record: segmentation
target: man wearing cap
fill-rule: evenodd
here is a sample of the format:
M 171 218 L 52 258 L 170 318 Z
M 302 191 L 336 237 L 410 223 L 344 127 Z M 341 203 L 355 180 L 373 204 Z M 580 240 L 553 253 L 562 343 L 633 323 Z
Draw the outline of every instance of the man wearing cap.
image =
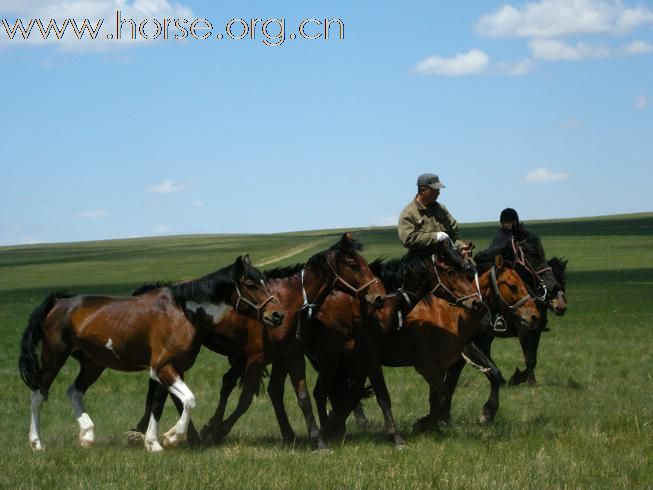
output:
M 431 250 L 438 242 L 451 239 L 458 248 L 463 248 L 467 245 L 459 241 L 458 223 L 449 212 L 445 206 L 437 202 L 441 189 L 445 187 L 440 181 L 439 176 L 428 173 L 419 176 L 417 182 L 418 192 L 416 196 L 403 210 L 400 215 L 398 227 L 399 238 L 405 247 L 413 250 L 424 251 Z

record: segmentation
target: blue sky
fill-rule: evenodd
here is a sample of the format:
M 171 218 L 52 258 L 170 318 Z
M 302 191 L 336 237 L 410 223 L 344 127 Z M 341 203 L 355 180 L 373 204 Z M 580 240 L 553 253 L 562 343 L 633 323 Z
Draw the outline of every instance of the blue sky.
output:
M 414 195 L 417 174 L 435 171 L 447 186 L 440 199 L 461 222 L 495 220 L 503 207 L 516 207 L 524 220 L 652 211 L 653 151 L 653 4 L 607 0 L 343 2 L 104 0 L 89 1 L 61 0 L 0 0 L 0 19 L 14 20 L 104 17 L 109 27 L 117 9 L 134 18 L 207 18 L 214 24 L 212 40 L 108 42 L 104 31 L 98 40 L 41 41 L 9 40 L 0 23 L 0 245 L 193 233 L 268 232 L 394 224 L 401 209 Z M 264 46 L 260 31 L 254 40 L 214 39 L 233 18 L 285 19 L 286 41 L 279 47 Z M 325 40 L 287 39 L 303 19 L 341 18 L 346 38 Z

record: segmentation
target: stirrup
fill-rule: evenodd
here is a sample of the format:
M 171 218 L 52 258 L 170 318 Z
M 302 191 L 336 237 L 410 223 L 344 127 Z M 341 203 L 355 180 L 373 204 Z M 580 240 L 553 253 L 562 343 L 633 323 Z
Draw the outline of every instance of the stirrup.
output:
M 507 328 L 507 325 L 505 320 L 501 315 L 497 315 L 497 316 L 493 323 L 493 330 L 496 332 L 502 333 L 506 332 Z

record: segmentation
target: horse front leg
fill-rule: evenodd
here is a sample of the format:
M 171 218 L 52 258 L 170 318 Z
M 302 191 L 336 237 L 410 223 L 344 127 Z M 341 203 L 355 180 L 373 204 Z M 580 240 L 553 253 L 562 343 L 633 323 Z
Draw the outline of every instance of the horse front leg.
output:
M 314 450 L 320 451 L 328 449 L 322 438 L 321 433 L 314 416 L 309 392 L 306 385 L 305 360 L 303 354 L 288 362 L 288 372 L 297 397 L 298 403 L 305 419 L 308 431 L 309 440 Z
M 376 397 L 377 402 L 383 414 L 384 420 L 384 427 L 386 436 L 396 447 L 401 448 L 405 446 L 405 442 L 396 425 L 391 408 L 391 398 L 384 377 L 382 368 L 377 362 L 370 371 L 369 375 Z
M 194 395 L 183 380 L 182 373 L 179 373 L 169 364 L 156 371 L 156 376 L 172 395 L 178 397 L 183 406 L 182 414 L 175 425 L 163 435 L 163 446 L 169 448 L 173 448 L 178 446 L 186 440 L 191 414 L 196 405 L 196 399 Z M 149 424 L 152 425 L 153 415 Z M 149 434 L 151 427 L 148 427 Z
M 254 360 L 248 360 L 245 370 L 243 387 L 239 399 L 237 406 L 230 416 L 225 419 L 223 423 L 214 428 L 207 434 L 213 442 L 218 443 L 222 441 L 231 430 L 240 417 L 245 413 L 250 406 L 254 396 L 257 392 L 262 379 L 264 367 L 262 359 L 256 359 Z
M 231 362 L 229 370 L 223 375 L 219 401 L 214 414 L 206 425 L 202 429 L 200 433 L 202 439 L 206 442 L 210 442 L 212 432 L 218 429 L 224 420 L 224 416 L 229 397 L 235 388 L 239 379 L 245 370 L 245 358 L 238 358 Z
M 463 355 L 467 361 L 475 368 L 484 373 L 490 383 L 490 395 L 483 407 L 480 419 L 481 424 L 485 424 L 494 420 L 499 407 L 499 393 L 500 387 L 505 381 L 500 371 L 491 358 L 489 352 L 491 341 L 483 343 L 483 339 L 479 339 L 480 344 L 485 346 L 485 351 L 478 347 L 475 342 L 468 344 L 463 351 Z
M 537 353 L 541 336 L 541 330 L 530 330 L 520 329 L 519 335 L 519 339 L 525 362 L 526 368 L 523 372 L 516 368 L 515 372 L 509 381 L 510 386 L 514 386 L 526 382 L 531 386 L 535 386 L 537 382 L 535 375 L 535 369 L 537 362 Z
M 289 421 L 285 407 L 284 400 L 285 382 L 288 372 L 286 365 L 281 362 L 274 362 L 272 366 L 268 388 L 268 393 L 273 406 L 281 433 L 283 441 L 288 444 L 295 442 L 296 436 Z

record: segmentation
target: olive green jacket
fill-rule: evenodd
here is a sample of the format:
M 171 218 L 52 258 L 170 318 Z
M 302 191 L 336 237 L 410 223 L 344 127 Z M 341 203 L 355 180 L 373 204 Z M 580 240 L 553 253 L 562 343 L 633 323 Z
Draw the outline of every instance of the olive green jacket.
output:
M 458 223 L 448 211 L 445 206 L 437 202 L 426 207 L 422 205 L 414 198 L 402 211 L 399 218 L 398 229 L 399 238 L 405 247 L 412 250 L 426 250 L 434 247 L 436 243 L 436 232 L 444 232 L 448 234 L 452 241 L 458 246 L 464 245 L 459 240 Z

